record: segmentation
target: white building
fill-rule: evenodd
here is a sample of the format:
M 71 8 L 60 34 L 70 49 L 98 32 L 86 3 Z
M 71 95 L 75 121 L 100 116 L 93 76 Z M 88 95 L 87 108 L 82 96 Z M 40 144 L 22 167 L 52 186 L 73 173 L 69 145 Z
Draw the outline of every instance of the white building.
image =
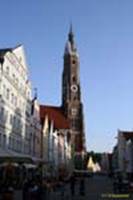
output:
M 129 175 L 133 173 L 133 141 L 130 139 L 129 138 L 126 142 L 126 153 L 125 151 L 126 157 L 126 171 L 128 175 L 129 173 Z
M 128 174 L 132 174 L 133 172 L 133 141 L 132 143 L 133 139 L 133 132 L 131 131 L 120 131 L 119 129 L 118 134 L 118 146 L 117 144 L 118 148 L 118 170 L 124 175 Z
M 27 156 L 31 155 L 31 107 L 32 103 L 31 92 L 31 84 L 28 77 L 28 70 L 25 57 L 24 49 L 22 45 L 20 45 L 14 48 L 0 50 L 0 147 L 6 154 L 8 151 L 8 155 L 17 156 Z
M 109 171 L 110 166 L 109 165 L 109 158 L 108 153 L 102 153 L 101 158 L 101 167 L 102 171 L 108 173 Z
M 69 132 L 70 132 L 69 128 L 69 124 L 66 118 L 64 117 L 59 108 L 51 106 L 45 106 L 41 105 L 40 108 L 40 113 L 42 125 L 42 142 L 43 140 L 42 147 L 42 158 L 46 164 L 47 171 L 50 171 L 58 173 L 59 171 L 63 171 L 64 170 L 68 171 L 72 170 L 71 168 L 72 162 L 71 155 L 71 151 L 70 136 Z
M 41 150 L 42 140 L 41 142 L 42 136 L 42 132 L 41 132 L 42 130 L 40 118 L 40 107 L 39 103 L 37 99 L 37 96 L 34 96 L 36 97 L 32 100 L 31 117 L 31 131 L 30 140 L 31 144 L 30 148 L 31 152 L 30 150 L 30 155 L 31 155 L 33 160 L 38 163 L 41 161 Z

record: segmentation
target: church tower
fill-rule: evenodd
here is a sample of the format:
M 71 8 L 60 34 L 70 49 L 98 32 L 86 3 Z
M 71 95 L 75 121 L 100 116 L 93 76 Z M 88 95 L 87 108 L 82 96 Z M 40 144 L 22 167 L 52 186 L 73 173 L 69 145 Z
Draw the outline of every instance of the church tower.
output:
M 68 39 L 65 47 L 64 58 L 64 67 L 62 77 L 62 105 L 65 116 L 69 119 L 70 123 L 71 133 L 71 142 L 74 154 L 74 158 L 77 157 L 81 156 L 86 151 L 85 146 L 85 138 L 84 127 L 83 110 L 83 106 L 81 100 L 81 90 L 80 86 L 79 69 L 79 56 L 76 47 L 74 39 L 74 33 L 73 35 L 72 24 L 68 35 Z

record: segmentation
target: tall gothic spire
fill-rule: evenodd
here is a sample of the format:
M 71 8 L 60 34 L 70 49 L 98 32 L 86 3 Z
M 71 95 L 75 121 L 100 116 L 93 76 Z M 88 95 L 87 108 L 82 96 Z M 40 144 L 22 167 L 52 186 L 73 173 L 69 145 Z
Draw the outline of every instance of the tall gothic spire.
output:
M 71 22 L 70 27 L 69 34 L 68 35 L 68 39 L 72 46 L 74 43 L 74 36 L 72 24 Z
M 74 36 L 72 23 L 71 22 L 70 27 L 68 35 L 68 38 L 65 49 L 65 54 L 69 54 L 77 52 L 76 51 L 76 47 L 74 39 Z

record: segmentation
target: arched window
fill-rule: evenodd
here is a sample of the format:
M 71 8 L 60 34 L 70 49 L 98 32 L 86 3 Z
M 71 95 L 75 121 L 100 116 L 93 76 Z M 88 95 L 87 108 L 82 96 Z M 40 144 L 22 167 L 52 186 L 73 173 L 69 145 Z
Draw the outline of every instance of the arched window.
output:
M 74 76 L 72 76 L 72 81 L 75 82 L 76 82 L 76 77 Z
M 74 66 L 76 64 L 76 60 L 73 60 L 72 63 Z

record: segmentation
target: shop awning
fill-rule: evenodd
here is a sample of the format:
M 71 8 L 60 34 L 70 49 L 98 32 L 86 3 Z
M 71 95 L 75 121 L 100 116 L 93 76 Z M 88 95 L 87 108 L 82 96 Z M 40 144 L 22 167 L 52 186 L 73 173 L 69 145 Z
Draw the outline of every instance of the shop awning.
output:
M 14 152 L 7 150 L 9 149 L 4 149 L 0 148 L 0 163 L 5 162 L 12 162 L 21 163 L 19 162 L 24 163 L 33 163 L 33 161 L 31 157 L 27 155 L 23 154 L 21 154 Z

